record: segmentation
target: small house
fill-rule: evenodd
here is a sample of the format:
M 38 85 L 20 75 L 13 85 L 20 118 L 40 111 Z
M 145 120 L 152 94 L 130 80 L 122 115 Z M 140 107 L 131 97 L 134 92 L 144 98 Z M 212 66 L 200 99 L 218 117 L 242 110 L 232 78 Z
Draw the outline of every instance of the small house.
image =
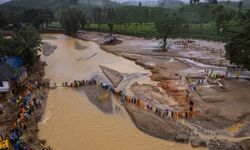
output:
M 10 90 L 10 86 L 9 79 L 4 76 L 1 74 L 0 75 L 0 93 L 7 92 Z
M 15 61 L 14 61 L 11 59 L 7 61 L 6 60 L 4 61 L 2 60 L 0 64 L 0 93 L 7 93 L 11 91 L 17 87 L 20 86 L 22 86 L 27 77 L 27 73 L 25 68 L 19 65 L 20 64 L 22 63 Z

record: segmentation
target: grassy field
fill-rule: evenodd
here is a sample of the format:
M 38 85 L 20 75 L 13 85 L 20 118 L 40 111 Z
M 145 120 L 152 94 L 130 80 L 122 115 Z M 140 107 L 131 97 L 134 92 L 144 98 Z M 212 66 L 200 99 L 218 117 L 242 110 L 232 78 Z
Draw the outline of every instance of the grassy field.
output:
M 46 27 L 53 28 L 62 29 L 62 25 L 58 22 L 52 22 Z
M 139 36 L 146 37 L 155 37 L 156 35 L 155 25 L 152 23 L 144 24 L 140 24 L 130 23 L 132 24 L 118 25 L 114 25 L 113 32 L 118 33 L 129 35 Z M 100 31 L 105 32 L 109 32 L 109 29 L 107 25 L 105 24 L 99 24 L 101 25 L 95 24 L 90 24 L 85 26 L 85 29 L 90 30 Z
M 203 39 L 210 40 L 227 41 L 228 40 L 235 35 L 241 30 L 242 30 L 243 26 L 227 26 L 226 28 L 226 32 L 224 32 L 220 33 L 216 27 L 217 26 L 213 23 L 210 23 L 206 24 L 191 24 L 183 25 L 184 30 L 180 32 L 180 34 L 175 36 L 175 37 L 186 38 Z M 131 23 L 129 24 L 125 24 L 121 25 L 115 24 L 113 30 L 114 33 L 119 33 L 121 34 L 130 35 L 142 37 L 155 37 L 157 36 L 157 32 L 156 32 L 154 23 L 145 23 L 143 24 Z M 107 24 L 89 24 L 85 26 L 86 31 L 87 30 L 105 32 L 109 32 L 109 28 L 108 28 Z M 53 22 L 47 27 L 54 28 L 62 28 L 62 26 L 58 23 L 57 22 Z

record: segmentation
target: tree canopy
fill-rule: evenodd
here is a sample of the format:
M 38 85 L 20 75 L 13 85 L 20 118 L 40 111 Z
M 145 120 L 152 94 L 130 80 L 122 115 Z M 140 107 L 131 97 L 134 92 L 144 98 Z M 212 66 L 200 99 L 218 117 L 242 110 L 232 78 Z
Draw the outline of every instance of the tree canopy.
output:
M 0 12 L 0 29 L 2 29 L 8 25 L 8 22 L 7 18 L 4 13 Z
M 248 69 L 250 69 L 250 25 L 247 25 L 249 26 L 245 28 L 244 32 L 243 32 L 239 34 L 233 38 L 231 40 L 225 47 L 226 48 L 227 56 L 230 60 L 230 62 L 240 66 L 242 66 Z
M 73 8 L 68 8 L 62 11 L 61 14 L 60 22 L 62 25 L 64 29 L 65 34 L 72 35 L 73 35 L 77 32 L 79 28 L 84 26 L 86 23 L 85 15 L 78 9 L 76 8 L 71 7 Z
M 30 65 L 28 66 L 33 66 L 38 58 L 39 53 L 41 50 L 41 40 L 40 35 L 33 26 L 27 25 L 29 26 L 24 27 L 19 30 L 9 39 L 7 39 L 2 36 L 0 36 L 0 55 L 15 56 L 21 57 L 24 58 L 26 64 Z
M 155 26 L 158 34 L 158 38 L 159 38 L 163 39 L 162 46 L 163 50 L 165 50 L 167 45 L 167 38 L 168 38 L 175 35 L 176 33 L 180 32 L 181 24 L 180 20 L 182 20 L 175 14 L 166 14 L 165 16 L 155 23 Z
M 47 24 L 51 21 L 53 20 L 54 16 L 52 12 L 46 9 L 30 9 L 25 11 L 18 17 L 20 18 L 20 22 L 32 24 L 34 27 L 38 28 L 43 24 Z

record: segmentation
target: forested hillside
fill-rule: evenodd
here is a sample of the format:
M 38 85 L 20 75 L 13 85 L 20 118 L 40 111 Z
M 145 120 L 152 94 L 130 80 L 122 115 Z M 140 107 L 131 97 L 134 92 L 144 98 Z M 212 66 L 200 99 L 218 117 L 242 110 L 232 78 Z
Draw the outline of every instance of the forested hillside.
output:
M 25 10 L 30 9 L 48 9 L 54 12 L 56 12 L 67 7 L 72 6 L 82 7 L 86 9 L 86 8 L 93 7 L 107 7 L 116 6 L 116 3 L 109 0 L 66 0 L 12 0 L 12 1 L 4 3 L 5 4 L 0 5 L 0 11 L 14 13 L 19 13 Z

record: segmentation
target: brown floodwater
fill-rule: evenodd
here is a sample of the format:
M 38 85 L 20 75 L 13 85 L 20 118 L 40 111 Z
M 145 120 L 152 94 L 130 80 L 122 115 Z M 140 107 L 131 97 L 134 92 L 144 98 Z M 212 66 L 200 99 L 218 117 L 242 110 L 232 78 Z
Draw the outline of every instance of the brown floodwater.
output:
M 56 150 L 81 150 L 85 149 L 94 150 L 129 150 L 133 149 L 140 150 L 150 150 L 154 149 L 159 150 L 189 150 L 193 149 L 190 145 L 180 144 L 159 139 L 148 135 L 138 130 L 131 120 L 124 108 L 120 105 L 118 101 L 112 101 L 113 105 L 119 106 L 121 109 L 119 113 L 108 114 L 103 112 L 90 102 L 86 96 L 82 93 L 73 89 L 65 88 L 60 87 L 49 92 L 46 110 L 43 119 L 39 124 L 39 137 L 47 140 L 47 144 Z M 103 65 L 125 73 L 149 73 L 149 71 L 145 70 L 131 61 L 125 59 L 105 52 L 100 49 L 99 45 L 93 42 L 86 42 L 63 35 L 57 34 L 49 35 L 57 38 L 44 38 L 44 41 L 48 42 L 58 47 L 52 55 L 41 58 L 46 61 L 48 65 L 46 67 L 46 77 L 58 83 L 58 84 L 63 81 L 72 81 L 75 79 L 83 79 L 90 78 L 97 74 L 102 74 L 99 65 Z M 75 49 L 75 44 L 76 42 L 88 48 L 82 50 Z

